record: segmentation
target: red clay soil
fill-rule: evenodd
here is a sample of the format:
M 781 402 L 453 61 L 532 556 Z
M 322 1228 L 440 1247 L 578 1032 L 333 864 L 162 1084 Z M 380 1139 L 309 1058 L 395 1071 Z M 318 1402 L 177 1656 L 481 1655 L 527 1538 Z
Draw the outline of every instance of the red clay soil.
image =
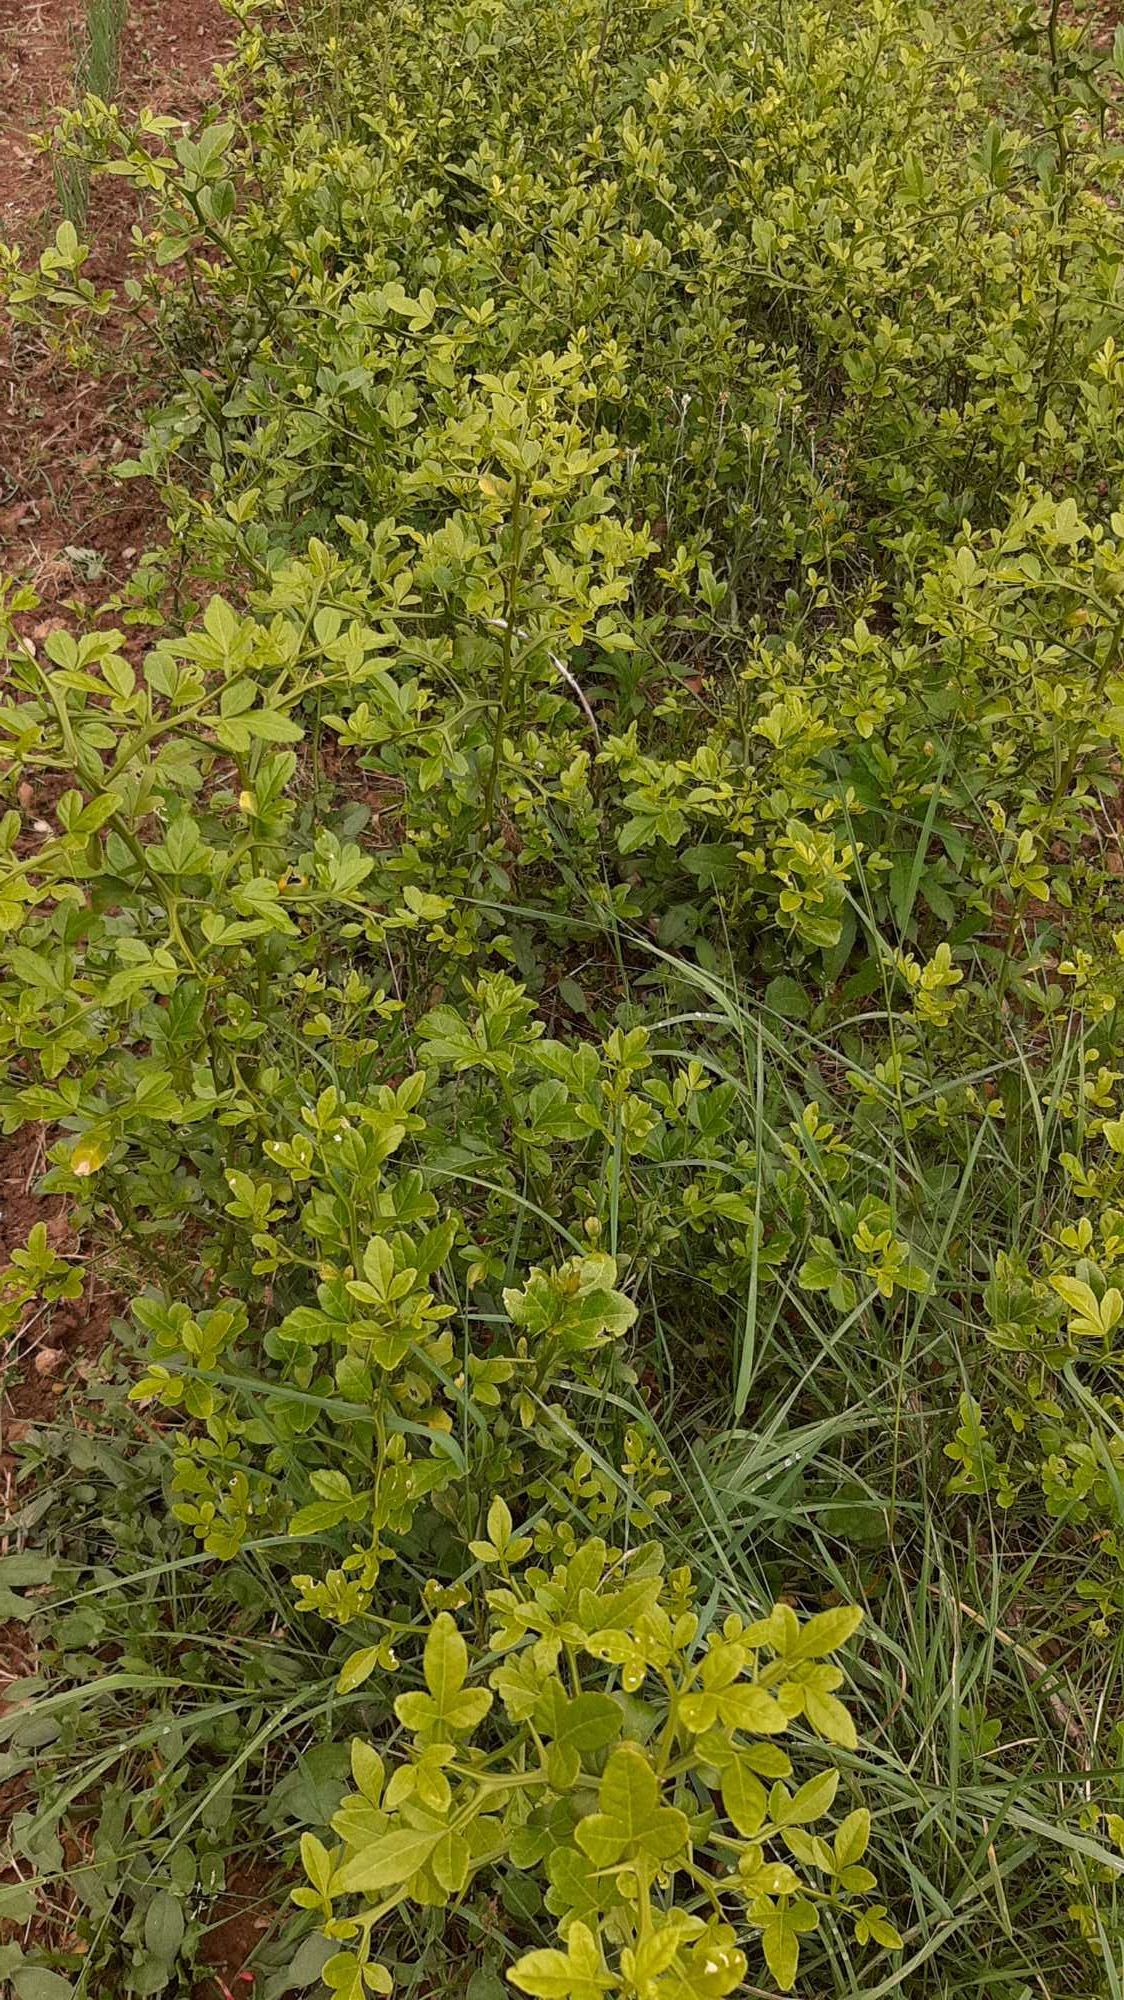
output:
M 116 484 L 108 475 L 115 460 L 130 453 L 136 444 L 135 413 L 121 406 L 122 381 L 77 374 L 26 331 L 0 327 L 0 568 L 34 584 L 44 601 L 42 618 L 67 601 L 90 605 L 125 580 L 142 548 L 163 536 L 159 511 L 141 483 Z M 53 112 L 70 101 L 84 15 L 84 0 L 0 0 L 0 236 L 32 261 L 59 221 L 52 165 L 33 145 L 33 135 L 49 126 Z M 117 101 L 127 108 L 145 104 L 170 115 L 193 118 L 212 95 L 214 65 L 230 51 L 233 26 L 214 0 L 129 0 Z M 132 188 L 115 177 L 94 178 L 83 236 L 93 251 L 85 272 L 99 285 L 116 285 L 127 275 L 129 233 L 138 213 Z M 91 551 L 75 569 L 65 550 Z
M 50 1418 L 73 1370 L 82 1373 L 82 1362 L 96 1357 L 106 1341 L 114 1300 L 90 1267 L 81 1297 L 31 1318 L 23 1330 L 7 1365 L 0 1369 L 0 1468 L 7 1469 L 9 1452 L 30 1427 Z M 23 1246 L 33 1225 L 43 1220 L 51 1246 L 62 1254 L 74 1254 L 78 1246 L 63 1202 L 37 1194 L 37 1183 L 43 1171 L 46 1140 L 41 1127 L 28 1126 L 0 1147 L 0 1266 L 7 1262 L 11 1251 Z
M 228 1891 L 218 1900 L 209 1918 L 210 1926 L 197 1948 L 200 1965 L 210 1968 L 194 1991 L 194 2000 L 253 2000 L 257 1982 L 246 1964 L 270 1927 L 277 1921 L 277 1892 L 270 1893 L 271 1874 L 265 1869 L 248 1864 L 242 1873 L 233 1875 Z

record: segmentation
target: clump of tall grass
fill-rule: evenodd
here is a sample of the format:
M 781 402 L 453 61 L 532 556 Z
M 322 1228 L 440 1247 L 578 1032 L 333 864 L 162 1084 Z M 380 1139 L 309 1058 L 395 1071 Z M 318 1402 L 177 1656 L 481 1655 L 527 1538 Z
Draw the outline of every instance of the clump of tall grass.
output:
M 74 73 L 74 94 L 78 102 L 90 95 L 109 103 L 115 95 L 120 77 L 122 43 L 128 16 L 128 0 L 86 0 L 85 18 L 75 37 L 78 43 Z M 82 160 L 62 158 L 55 166 L 56 193 L 62 215 L 77 228 L 85 222 L 89 198 L 89 169 Z

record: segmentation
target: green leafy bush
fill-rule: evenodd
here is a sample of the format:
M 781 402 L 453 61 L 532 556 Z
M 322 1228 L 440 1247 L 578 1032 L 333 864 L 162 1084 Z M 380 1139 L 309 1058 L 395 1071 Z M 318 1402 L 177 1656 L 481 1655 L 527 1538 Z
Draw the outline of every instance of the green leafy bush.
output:
M 344 1993 L 391 1990 L 389 1974 L 369 1957 L 374 1932 L 404 1897 L 438 1908 L 461 1896 L 478 1872 L 504 1866 L 540 1874 L 565 1947 L 529 1951 L 509 1970 L 514 1985 L 544 1999 L 572 1992 L 722 1996 L 741 1985 L 748 1961 L 736 1938 L 747 1924 L 758 1930 L 770 1974 L 785 1992 L 796 1982 L 801 1938 L 817 1928 L 819 1900 L 860 1898 L 876 1886 L 862 1862 L 871 1816 L 860 1807 L 843 1818 L 830 1841 L 814 1828 L 835 1801 L 839 1773 L 828 1769 L 789 1790 L 792 1762 L 776 1741 L 801 1713 L 828 1742 L 855 1748 L 854 1723 L 834 1692 L 843 1674 L 823 1661 L 854 1630 L 861 1614 L 844 1608 L 819 1614 L 803 1626 L 786 1605 L 749 1625 L 731 1616 L 699 1656 L 688 1574 L 664 1578 L 658 1544 L 625 1558 L 594 1538 L 552 1568 L 524 1569 L 532 1538 L 514 1534 L 511 1512 L 499 1497 L 488 1510 L 488 1535 L 471 1552 L 504 1580 L 487 1594 L 493 1620 L 485 1652 L 502 1656 L 484 1686 L 470 1684 L 469 1650 L 450 1613 L 442 1611 L 429 1629 L 423 1653 L 424 1690 L 398 1695 L 394 1715 L 414 1740 L 385 1783 L 384 1759 L 358 1738 L 350 1751 L 356 1791 L 345 1797 L 331 1825 L 343 1845 L 332 1851 L 306 1835 L 301 1852 L 311 1885 L 296 1900 L 323 1913 L 328 1935 L 352 1945 L 323 1969 L 327 1984 Z M 882 1906 L 857 1904 L 855 1935 L 899 1945 Z M 479 1739 L 498 1696 L 510 1732 L 497 1750 Z M 666 1898 L 681 1879 L 693 1906 L 701 1886 L 710 1896 L 707 1917 Z M 358 1893 L 369 1901 L 356 1918 L 337 1916 L 336 1903 Z M 722 1893 L 744 1906 L 740 1924 L 728 1921 Z M 615 1971 L 605 1962 L 599 1938 L 620 1951 Z
M 12 1864 L 78 1896 L 48 1969 L 0 1942 L 0 1977 L 48 1972 L 85 1992 L 190 1993 L 208 1911 L 249 1846 L 279 1884 L 269 2000 L 291 1990 L 664 1997 L 781 1989 L 1087 1994 L 1117 1978 L 1122 1807 L 1111 1691 L 1123 1590 L 1118 1332 L 1124 1283 L 1119 753 L 1124 710 L 1116 94 L 1124 61 L 1059 14 L 932 13 L 901 0 L 839 10 L 504 0 L 377 14 L 334 0 L 297 18 L 247 5 L 217 111 L 195 133 L 88 98 L 55 135 L 66 170 L 122 174 L 149 200 L 127 295 L 99 294 L 70 223 L 36 261 L 5 250 L 2 283 L 20 334 L 82 354 L 126 331 L 144 354 L 145 438 L 122 476 L 158 482 L 169 538 L 91 629 L 28 633 L 34 593 L 5 584 L 0 722 L 0 1119 L 48 1128 L 45 1179 L 131 1303 L 89 1388 L 98 1426 L 40 1425 L 21 1444 L 20 1546 L 4 1588 L 38 1649 L 2 1770 L 35 1795 L 14 1817 Z M 5 1273 L 4 1338 L 78 1295 L 77 1259 L 36 1231 Z

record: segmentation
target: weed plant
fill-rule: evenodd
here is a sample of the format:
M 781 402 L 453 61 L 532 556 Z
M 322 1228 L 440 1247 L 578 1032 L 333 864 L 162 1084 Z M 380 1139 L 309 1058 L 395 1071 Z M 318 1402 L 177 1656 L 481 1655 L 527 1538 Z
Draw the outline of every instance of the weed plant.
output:
M 91 95 L 104 102 L 113 101 L 119 76 L 121 44 L 127 20 L 128 0 L 88 0 L 75 68 L 75 88 L 79 101 Z M 84 161 L 72 158 L 58 161 L 56 169 L 56 189 L 63 218 L 76 227 L 81 227 L 85 221 L 88 206 L 89 174 Z

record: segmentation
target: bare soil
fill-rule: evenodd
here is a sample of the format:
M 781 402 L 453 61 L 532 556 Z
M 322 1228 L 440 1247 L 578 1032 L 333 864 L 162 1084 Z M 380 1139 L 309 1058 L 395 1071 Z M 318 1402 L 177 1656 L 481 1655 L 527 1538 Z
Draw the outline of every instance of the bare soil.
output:
M 65 358 L 24 330 L 0 326 L 0 568 L 34 584 L 43 601 L 40 619 L 72 605 L 91 607 L 126 579 L 144 547 L 162 539 L 160 509 L 143 482 L 117 483 L 110 476 L 113 464 L 137 445 L 135 411 L 126 401 L 124 372 L 76 373 Z M 0 238 L 19 245 L 26 263 L 35 259 L 60 219 L 52 163 L 33 144 L 34 135 L 50 127 L 53 112 L 71 102 L 84 15 L 81 0 L 0 0 Z M 232 25 L 215 0 L 131 0 L 122 46 L 118 102 L 127 109 L 147 104 L 164 114 L 193 119 L 213 93 L 215 66 L 232 47 Z M 130 231 L 139 213 L 133 189 L 116 177 L 93 178 L 84 238 L 92 248 L 86 272 L 99 286 L 119 286 L 128 272 Z M 76 563 L 66 550 L 90 551 Z

